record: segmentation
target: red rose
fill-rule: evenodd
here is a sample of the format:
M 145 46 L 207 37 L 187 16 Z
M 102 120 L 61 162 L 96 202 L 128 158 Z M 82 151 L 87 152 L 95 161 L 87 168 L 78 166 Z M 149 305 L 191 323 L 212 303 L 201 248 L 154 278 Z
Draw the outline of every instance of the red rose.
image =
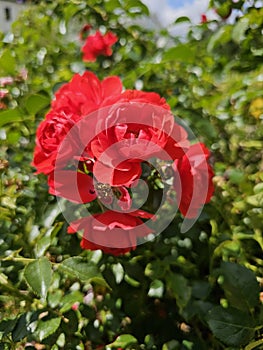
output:
M 182 214 L 187 218 L 194 218 L 198 216 L 203 205 L 209 202 L 214 190 L 212 179 L 214 174 L 212 168 L 208 163 L 208 159 L 210 154 L 209 150 L 202 143 L 198 143 L 191 146 L 184 156 L 174 162 L 174 167 L 175 173 L 174 184 L 177 194 L 177 203 Z
M 93 35 L 88 36 L 81 50 L 83 53 L 83 60 L 92 62 L 96 61 L 97 56 L 101 55 L 106 56 L 110 56 L 112 55 L 112 51 L 111 47 L 116 43 L 118 39 L 116 35 L 114 33 L 110 32 L 109 32 L 104 35 L 102 35 L 99 31 L 95 31 L 97 32 Z
M 58 153 L 59 146 L 72 127 L 80 118 L 78 115 L 72 114 L 66 114 L 62 111 L 58 112 L 54 111 L 50 111 L 46 116 L 45 120 L 41 122 L 37 130 L 36 139 L 36 145 L 34 153 L 34 157 L 32 165 L 37 168 L 37 173 L 41 173 L 48 174 L 54 170 L 56 158 Z M 60 154 L 60 159 L 61 163 L 64 158 L 68 159 L 72 158 L 72 154 L 70 153 L 70 149 L 68 149 L 68 154 L 64 155 Z
M 54 168 L 58 150 L 59 147 L 71 128 L 83 117 L 103 105 L 110 104 L 112 99 L 121 94 L 122 88 L 122 84 L 119 78 L 115 76 L 106 78 L 102 82 L 92 72 L 86 72 L 82 75 L 76 74 L 70 82 L 64 85 L 56 92 L 51 111 L 46 115 L 46 119 L 40 124 L 37 131 L 36 146 L 34 154 L 34 159 L 32 165 L 37 168 L 37 173 L 49 174 Z M 74 154 L 71 153 L 71 147 L 78 155 L 78 139 L 71 137 L 70 144 L 63 148 L 64 154 L 60 153 L 57 166 L 61 163 L 65 165 L 64 160 L 71 160 Z
M 116 104 L 106 111 L 100 115 L 101 128 L 103 131 L 98 133 L 96 137 L 88 144 L 86 150 L 88 155 L 93 158 L 95 162 L 93 171 L 95 176 L 99 182 L 107 183 L 113 186 L 130 186 L 141 174 L 141 163 L 148 160 L 153 157 L 167 160 L 180 158 L 189 146 L 189 142 L 185 130 L 175 123 L 173 117 L 165 100 L 155 93 L 129 90 L 121 94 Z M 80 129 L 80 138 L 85 145 L 86 131 L 87 127 L 82 126 Z
M 76 74 L 70 82 L 63 85 L 55 94 L 55 99 L 52 103 L 52 110 L 62 110 L 66 113 L 71 113 L 85 116 L 102 106 L 111 104 L 111 99 L 112 99 L 120 94 L 122 90 L 122 83 L 119 77 L 116 76 L 108 77 L 101 81 L 97 77 L 94 73 L 87 71 L 82 75 Z
M 142 238 L 153 232 L 147 227 L 140 218 L 152 218 L 153 215 L 140 210 L 138 210 L 130 214 L 111 211 L 107 211 L 103 213 L 79 219 L 71 223 L 67 233 L 74 233 L 83 230 L 83 235 L 81 243 L 81 248 L 92 250 L 100 249 L 107 253 L 117 256 L 128 252 L 135 249 L 137 244 L 137 238 Z

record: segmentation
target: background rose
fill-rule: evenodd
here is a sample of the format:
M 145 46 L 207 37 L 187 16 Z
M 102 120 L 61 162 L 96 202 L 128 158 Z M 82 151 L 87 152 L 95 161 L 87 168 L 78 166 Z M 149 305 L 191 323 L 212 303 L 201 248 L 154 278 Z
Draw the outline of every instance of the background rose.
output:
M 100 31 L 95 31 L 97 32 L 93 35 L 89 35 L 86 40 L 86 41 L 81 50 L 83 53 L 83 60 L 86 61 L 94 62 L 99 55 L 107 56 L 111 56 L 112 55 L 112 51 L 111 47 L 117 42 L 118 38 L 114 33 L 110 32 L 108 32 L 104 35 L 102 35 Z

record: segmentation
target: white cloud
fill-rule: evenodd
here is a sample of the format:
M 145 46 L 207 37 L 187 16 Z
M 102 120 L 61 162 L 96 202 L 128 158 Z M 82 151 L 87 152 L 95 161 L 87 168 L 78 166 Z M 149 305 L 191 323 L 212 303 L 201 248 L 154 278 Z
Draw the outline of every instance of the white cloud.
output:
M 162 26 L 166 27 L 175 21 L 178 17 L 185 16 L 189 17 L 193 24 L 197 24 L 201 22 L 201 14 L 207 13 L 209 19 L 215 18 L 215 14 L 211 11 L 207 12 L 209 0 L 200 0 L 186 1 L 182 1 L 180 6 L 174 7 L 168 4 L 167 0 L 142 0 L 148 7 L 150 11 L 159 21 Z M 178 24 L 173 31 L 174 34 L 183 34 L 187 30 L 188 26 L 185 24 Z

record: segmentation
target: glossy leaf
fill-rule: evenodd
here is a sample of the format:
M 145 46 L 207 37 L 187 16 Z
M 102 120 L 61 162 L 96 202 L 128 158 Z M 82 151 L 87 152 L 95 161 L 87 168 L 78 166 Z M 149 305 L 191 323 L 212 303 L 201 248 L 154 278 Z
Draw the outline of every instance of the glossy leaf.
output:
M 44 257 L 29 263 L 25 268 L 24 271 L 24 277 L 27 283 L 33 291 L 33 292 L 39 296 L 43 299 L 45 299 L 47 294 L 48 289 L 51 283 L 52 275 L 52 271 L 51 264 L 48 260 L 48 259 Z
M 63 261 L 59 266 L 62 270 L 71 275 L 76 277 L 82 281 L 85 282 L 93 282 L 101 285 L 107 287 L 109 287 L 107 283 L 103 277 L 100 271 L 96 265 L 90 262 L 83 258 L 79 257 L 72 257 Z
M 246 344 L 253 338 L 255 331 L 254 326 L 255 328 L 254 321 L 250 315 L 234 308 L 229 308 L 225 309 L 221 306 L 217 306 L 208 312 L 207 319 L 208 324 L 214 335 L 218 338 L 225 344 L 229 346 L 234 346 L 238 347 Z

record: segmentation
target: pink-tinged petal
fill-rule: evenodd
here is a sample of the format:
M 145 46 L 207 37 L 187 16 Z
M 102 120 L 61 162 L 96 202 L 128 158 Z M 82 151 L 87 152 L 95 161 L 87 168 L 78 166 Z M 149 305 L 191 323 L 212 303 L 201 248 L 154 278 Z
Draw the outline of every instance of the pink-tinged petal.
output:
M 75 203 L 86 203 L 90 202 L 96 198 L 96 194 L 93 183 L 93 179 L 88 175 L 79 172 L 68 170 L 57 170 L 49 176 L 48 184 L 49 182 L 49 192 L 54 195 L 65 198 Z
M 10 92 L 6 89 L 0 89 L 0 99 L 5 98 L 9 93 Z
M 13 84 L 14 80 L 12 77 L 8 76 L 6 77 L 1 77 L 0 80 L 0 86 L 3 86 L 4 88 L 4 86 Z

